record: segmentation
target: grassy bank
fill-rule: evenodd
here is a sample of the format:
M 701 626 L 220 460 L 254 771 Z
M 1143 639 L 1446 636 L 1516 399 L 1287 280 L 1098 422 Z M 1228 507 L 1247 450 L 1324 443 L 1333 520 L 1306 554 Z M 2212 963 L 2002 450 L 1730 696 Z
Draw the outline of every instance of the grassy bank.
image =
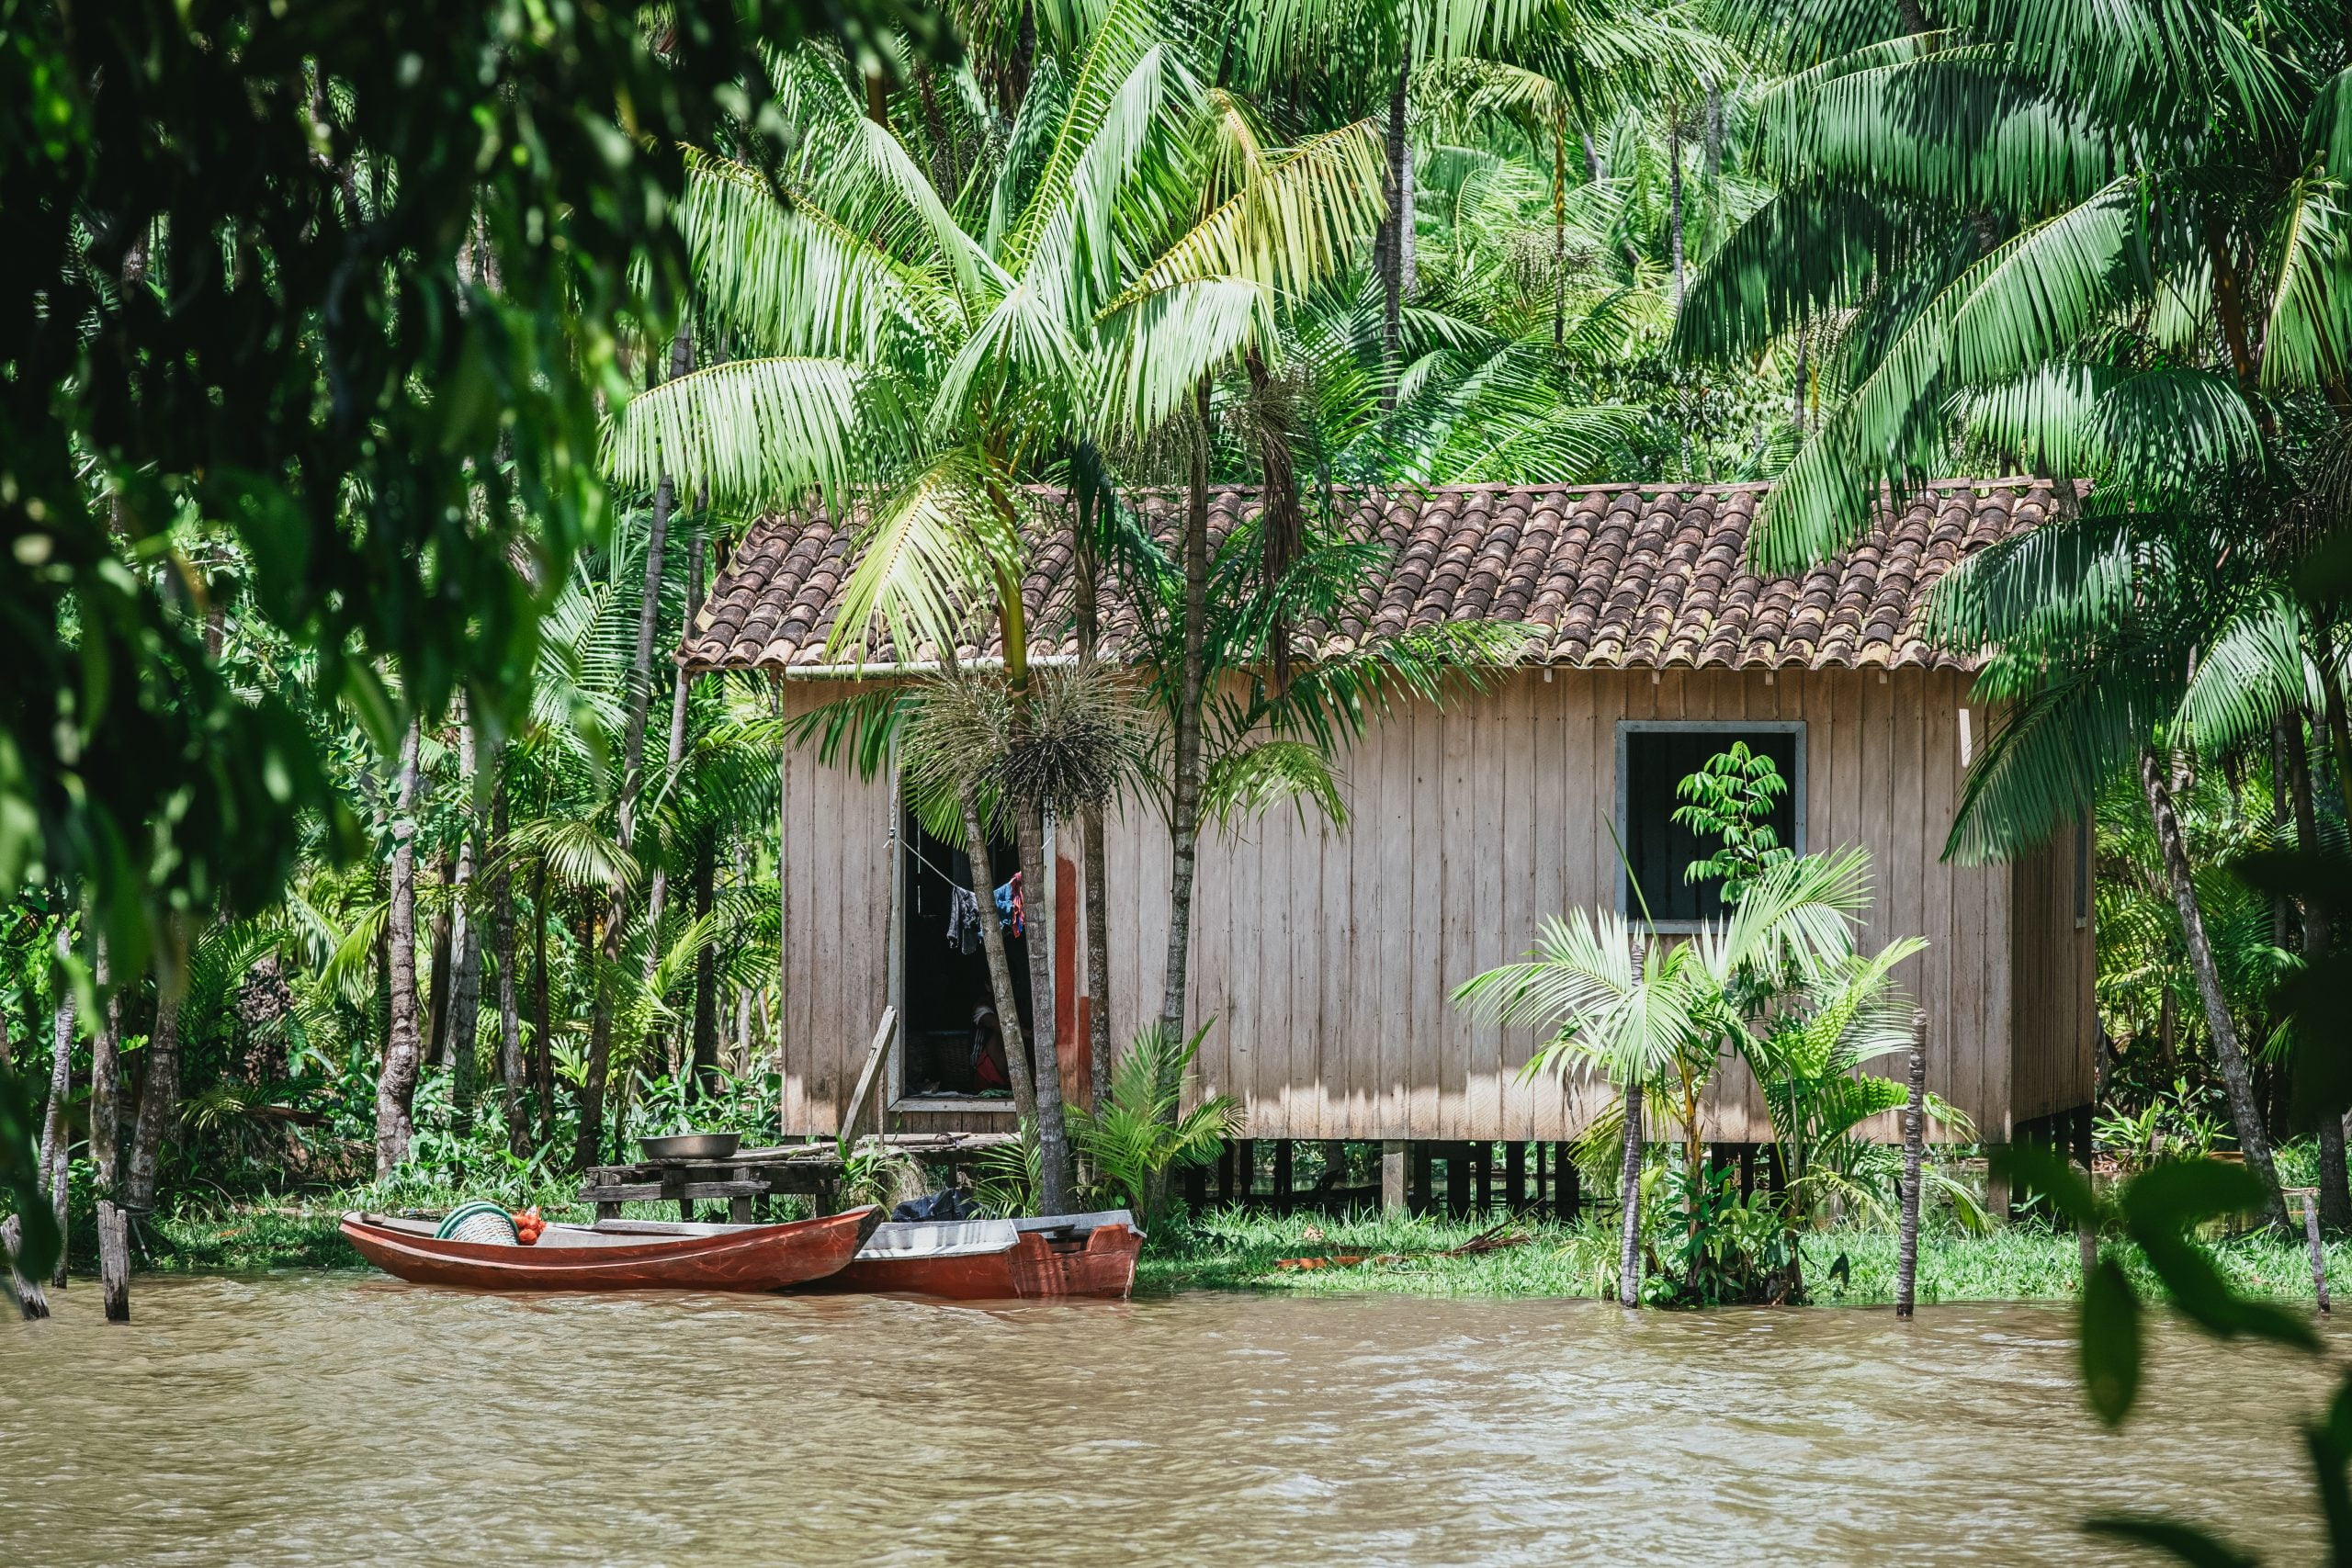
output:
M 1224 1210 L 1202 1216 L 1190 1235 L 1148 1250 L 1138 1274 L 1137 1293 L 1157 1295 L 1187 1290 L 1253 1291 L 1304 1295 L 1376 1293 L 1486 1299 L 1597 1297 L 1613 1291 L 1614 1232 L 1592 1224 L 1516 1226 L 1525 1243 L 1467 1256 L 1443 1255 L 1487 1232 L 1486 1224 L 1426 1218 L 1286 1216 Z M 301 1203 L 186 1208 L 158 1222 L 153 1250 L 141 1266 L 160 1272 L 251 1272 L 365 1268 L 334 1228 L 345 1208 L 444 1208 L 447 1201 L 396 1204 L 357 1190 Z M 2075 1237 L 2020 1225 L 1979 1239 L 1942 1232 L 1921 1238 L 1920 1301 L 2073 1300 L 2080 1277 Z M 1848 1229 L 1815 1233 L 1804 1240 L 1807 1284 L 1818 1304 L 1872 1305 L 1893 1300 L 1897 1243 L 1891 1231 Z M 2211 1250 L 2223 1272 L 2243 1293 L 2274 1301 L 2306 1303 L 2312 1298 L 2308 1257 L 2300 1240 L 2254 1235 L 2216 1241 Z M 2352 1237 L 2330 1247 L 2330 1277 L 2339 1290 L 2352 1290 Z M 1362 1264 L 1284 1269 L 1282 1260 L 1366 1255 Z M 582 1206 L 541 1201 L 548 1217 L 584 1221 L 592 1216 Z M 650 1204 L 628 1206 L 632 1217 L 671 1218 L 674 1211 Z M 2126 1262 L 2143 1287 L 2154 1291 L 2154 1280 L 2127 1248 Z

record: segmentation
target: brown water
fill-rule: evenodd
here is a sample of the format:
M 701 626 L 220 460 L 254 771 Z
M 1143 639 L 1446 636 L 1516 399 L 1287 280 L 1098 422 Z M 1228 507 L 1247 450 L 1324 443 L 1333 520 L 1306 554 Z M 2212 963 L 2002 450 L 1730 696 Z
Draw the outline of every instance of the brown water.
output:
M 2141 1561 L 2075 1532 L 2088 1511 L 2154 1507 L 2204 1519 L 2285 1562 L 2315 1554 L 2292 1423 L 2321 1398 L 2323 1370 L 2168 1333 L 2152 1372 L 2157 1397 L 2122 1437 L 2098 1432 L 2080 1406 L 2067 1312 L 2030 1306 L 1931 1307 L 1908 1329 L 1882 1311 L 1623 1314 L 1604 1304 L 1189 1296 L 1136 1303 L 976 1308 L 894 1300 L 648 1296 L 504 1300 L 330 1275 L 140 1280 L 130 1327 L 100 1324 L 96 1289 L 77 1282 L 51 1323 L 0 1325 L 0 1563 L 2070 1563 Z

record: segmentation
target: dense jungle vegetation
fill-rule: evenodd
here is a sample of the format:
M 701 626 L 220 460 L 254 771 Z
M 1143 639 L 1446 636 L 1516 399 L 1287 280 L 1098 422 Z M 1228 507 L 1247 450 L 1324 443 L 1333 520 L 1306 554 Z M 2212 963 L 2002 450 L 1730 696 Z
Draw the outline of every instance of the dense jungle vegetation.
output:
M 84 1252 L 101 1201 L 166 1256 L 172 1214 L 337 1194 L 543 1196 L 637 1133 L 686 1123 L 774 1131 L 780 746 L 870 761 L 894 733 L 943 836 L 980 848 L 1000 829 L 1035 869 L 1046 818 L 1080 826 L 1096 889 L 1102 813 L 1142 809 L 1167 822 L 1173 876 L 1169 999 L 1142 1042 L 1088 1042 L 1100 1114 L 1061 1105 L 1051 1029 L 1005 1040 L 1032 1151 L 1012 1201 L 1065 1209 L 1088 1183 L 1155 1203 L 1164 1175 L 1235 1129 L 1228 1106 L 1180 1124 L 1166 1111 L 1194 1031 L 1182 987 L 1198 836 L 1336 797 L 1337 754 L 1389 699 L 1440 694 L 1510 655 L 1509 631 L 1414 633 L 1341 661 L 1299 660 L 1285 632 L 1377 564 L 1332 530 L 1343 490 L 1498 481 L 1771 481 L 1757 562 L 1790 570 L 1851 543 L 1879 495 L 1953 473 L 2080 481 L 2064 516 L 1955 572 L 1934 606 L 1939 639 L 1988 656 L 1979 694 L 2007 715 L 1977 755 L 1951 853 L 2004 859 L 2096 816 L 2103 1145 L 2135 1168 L 2169 1153 L 2237 1152 L 2274 1221 L 2284 1172 L 2347 1230 L 2337 924 L 2352 779 L 2342 521 L 2352 486 L 2352 97 L 2342 14 L 2329 6 L 1572 0 L 1091 0 L 626 6 L 130 5 L 97 12 L 0 0 L 0 200 L 18 230 L 0 288 L 0 1139 L 31 1258 L 55 1213 Z M 1898 953 L 1850 951 L 1865 868 L 1743 853 L 1737 789 L 1713 801 L 1741 913 L 1705 965 L 1564 922 L 1531 962 L 1573 982 L 1463 998 L 1558 1032 L 1554 1065 L 1618 1083 L 1623 1113 L 1585 1149 L 1597 1193 L 1676 1190 L 1690 1252 L 1661 1270 L 1668 1296 L 1781 1269 L 1790 1226 L 1892 1213 L 1900 1166 L 1853 1129 L 1900 1098 L 1859 1068 L 1899 1036 Z M 759 679 L 676 674 L 668 654 L 753 517 L 787 503 L 863 509 L 839 649 L 949 643 L 1019 615 L 1024 492 L 1066 490 L 1080 550 L 1133 587 L 1148 640 L 1133 681 L 1094 661 L 1091 600 L 1079 606 L 1080 667 L 950 671 L 794 730 Z M 1707 1184 L 1690 1128 L 1621 1162 L 1622 1137 L 1737 1051 L 1784 1083 L 1814 1187 L 1749 1228 Z M 1265 516 L 1212 558 L 1202 495 L 1221 482 L 1266 486 Z M 1193 497 L 1173 548 L 1145 536 L 1120 497 L 1146 486 Z M 1602 1027 L 1637 992 L 1686 1008 L 1671 1038 Z M 1241 711 L 1213 699 L 1221 674 L 1256 682 Z

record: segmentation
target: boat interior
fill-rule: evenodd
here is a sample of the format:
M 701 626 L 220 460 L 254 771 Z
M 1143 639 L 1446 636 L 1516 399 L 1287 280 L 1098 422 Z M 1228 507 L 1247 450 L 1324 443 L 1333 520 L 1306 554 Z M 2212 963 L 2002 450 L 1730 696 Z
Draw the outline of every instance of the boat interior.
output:
M 1117 1210 L 1070 1215 L 950 1222 L 886 1222 L 876 1227 L 858 1256 L 898 1258 L 973 1256 L 1007 1250 L 1027 1233 L 1083 1235 L 1106 1225 L 1136 1226 L 1130 1211 Z M 717 1237 L 775 1226 L 615 1219 L 584 1225 L 550 1222 L 536 1245 L 539 1248 L 641 1246 L 654 1240 Z M 432 1240 L 440 1222 L 362 1213 L 356 1217 L 369 1226 Z

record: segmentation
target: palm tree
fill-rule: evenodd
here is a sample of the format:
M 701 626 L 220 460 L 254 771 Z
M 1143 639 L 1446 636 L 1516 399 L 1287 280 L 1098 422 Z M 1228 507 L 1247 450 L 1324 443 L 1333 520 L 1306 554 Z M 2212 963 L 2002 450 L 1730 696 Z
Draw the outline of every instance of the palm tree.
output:
M 1487 971 L 1457 987 L 1453 998 L 1479 1020 L 1553 1031 L 1532 1055 L 1523 1073 L 1587 1071 L 1612 1085 L 1621 1096 L 1623 1122 L 1619 1301 L 1627 1307 L 1638 1304 L 1640 1275 L 1640 1183 L 1645 1100 L 1671 1088 L 1680 1092 L 1668 1103 L 1681 1123 L 1690 1169 L 1698 1169 L 1697 1093 L 1726 1046 L 1745 1040 L 1758 976 L 1774 977 L 1850 957 L 1853 930 L 1868 902 L 1868 857 L 1859 850 L 1774 865 L 1752 883 L 1727 919 L 1705 924 L 1686 942 L 1666 943 L 1625 915 L 1580 909 L 1543 921 L 1530 959 Z

